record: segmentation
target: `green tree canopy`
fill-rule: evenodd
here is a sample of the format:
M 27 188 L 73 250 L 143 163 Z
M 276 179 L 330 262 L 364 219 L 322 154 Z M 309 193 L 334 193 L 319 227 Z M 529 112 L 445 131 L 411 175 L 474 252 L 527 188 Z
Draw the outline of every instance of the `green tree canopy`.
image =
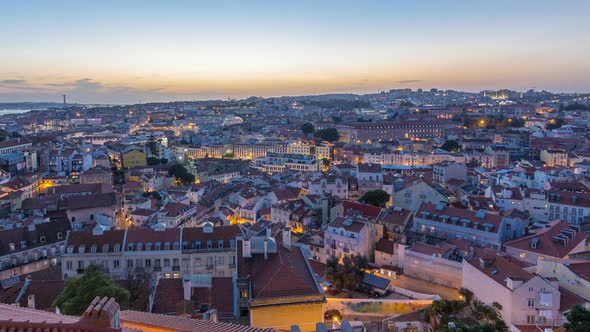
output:
M 337 129 L 333 128 L 325 128 L 327 129 L 322 129 L 315 132 L 314 135 L 315 137 L 320 138 L 326 141 L 333 142 L 338 141 L 340 137 L 339 136 Z
M 314 132 L 315 129 L 312 123 L 306 122 L 301 126 L 301 130 L 303 133 L 303 134 L 307 136 L 308 135 Z
M 127 290 L 116 285 L 110 277 L 110 276 L 103 272 L 101 266 L 93 264 L 87 267 L 82 274 L 66 280 L 64 290 L 52 304 L 58 307 L 63 314 L 79 316 L 84 312 L 96 296 L 103 297 L 114 297 L 122 308 L 126 308 L 128 304 L 130 295 Z
M 178 163 L 172 164 L 168 170 L 169 174 L 173 176 L 181 182 L 185 184 L 190 184 L 194 183 L 195 179 L 195 176 L 187 170 L 187 168 L 181 164 Z
M 582 306 L 578 305 L 572 307 L 569 312 L 565 315 L 567 320 L 567 321 L 564 325 L 568 332 L 581 332 L 590 331 L 590 312 Z
M 362 196 L 359 200 L 359 202 L 379 207 L 385 207 L 386 203 L 390 200 L 390 195 L 386 192 L 385 191 L 380 189 L 376 189 L 376 190 L 369 191 Z
M 461 150 L 461 148 L 458 142 L 454 140 L 447 140 L 441 145 L 441 149 L 451 152 L 460 152 Z

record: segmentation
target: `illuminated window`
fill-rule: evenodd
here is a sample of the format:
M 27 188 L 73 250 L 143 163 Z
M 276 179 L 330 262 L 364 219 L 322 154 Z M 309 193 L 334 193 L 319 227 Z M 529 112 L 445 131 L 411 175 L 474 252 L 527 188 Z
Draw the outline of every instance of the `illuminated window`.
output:
M 526 253 L 522 252 L 521 254 L 520 252 L 520 258 L 524 258 L 522 259 L 526 258 Z

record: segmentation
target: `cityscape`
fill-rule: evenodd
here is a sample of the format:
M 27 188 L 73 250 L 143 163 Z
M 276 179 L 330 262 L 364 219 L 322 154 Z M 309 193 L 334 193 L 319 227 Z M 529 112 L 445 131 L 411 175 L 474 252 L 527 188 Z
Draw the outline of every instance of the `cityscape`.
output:
M 585 15 L 590 5 L 582 1 L 532 1 L 480 3 L 421 0 L 413 2 L 321 2 L 153 1 L 47 2 L 30 0 L 5 5 L 0 15 L 2 50 L 0 57 L 0 331 L 75 331 L 98 332 L 147 331 L 336 332 L 590 332 L 590 48 L 586 47 L 590 26 Z

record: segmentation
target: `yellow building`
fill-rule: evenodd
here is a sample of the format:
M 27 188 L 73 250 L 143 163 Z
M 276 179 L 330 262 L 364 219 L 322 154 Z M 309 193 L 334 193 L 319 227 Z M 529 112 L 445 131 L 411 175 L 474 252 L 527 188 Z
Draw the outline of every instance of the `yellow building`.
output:
M 144 151 L 135 147 L 131 148 L 131 147 L 122 151 L 122 155 L 123 167 L 127 168 L 144 167 L 146 166 L 146 155 Z
M 255 236 L 238 239 L 237 251 L 238 259 L 238 277 L 236 281 L 238 313 L 240 317 L 249 317 L 250 326 L 260 328 L 273 328 L 277 330 L 290 330 L 292 325 L 298 325 L 301 331 L 315 331 L 317 322 L 323 322 L 324 306 L 326 300 L 322 290 L 307 260 L 298 246 L 291 246 L 291 230 L 288 228 L 282 231 L 282 241 L 276 241 L 274 237 L 266 236 Z

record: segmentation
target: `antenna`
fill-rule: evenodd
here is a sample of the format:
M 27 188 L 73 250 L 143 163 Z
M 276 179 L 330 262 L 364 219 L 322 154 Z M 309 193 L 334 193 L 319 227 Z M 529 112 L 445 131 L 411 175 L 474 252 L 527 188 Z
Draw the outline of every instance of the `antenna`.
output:
M 63 105 L 65 106 L 67 104 L 66 99 L 66 95 L 65 94 L 61 95 L 63 96 Z

